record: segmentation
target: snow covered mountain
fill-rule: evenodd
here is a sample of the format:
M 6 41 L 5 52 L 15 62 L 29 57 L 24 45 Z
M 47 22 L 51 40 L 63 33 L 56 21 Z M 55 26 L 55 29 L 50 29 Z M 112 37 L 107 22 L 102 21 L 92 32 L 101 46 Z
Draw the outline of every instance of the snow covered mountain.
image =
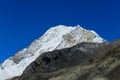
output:
M 40 55 L 44 52 L 51 51 L 58 49 L 67 48 L 67 47 L 71 47 L 82 42 L 90 42 L 101 43 L 105 41 L 104 39 L 100 37 L 97 33 L 91 30 L 87 30 L 83 28 L 78 25 L 79 26 L 73 26 L 75 27 L 70 26 L 58 25 L 60 26 L 53 27 L 48 30 L 43 36 L 38 39 L 37 39 L 30 44 L 32 45 L 30 45 L 26 48 L 16 53 L 15 56 L 9 58 L 3 62 L 0 66 L 0 80 L 3 80 L 17 76 L 20 76 L 28 65 L 32 62 Z

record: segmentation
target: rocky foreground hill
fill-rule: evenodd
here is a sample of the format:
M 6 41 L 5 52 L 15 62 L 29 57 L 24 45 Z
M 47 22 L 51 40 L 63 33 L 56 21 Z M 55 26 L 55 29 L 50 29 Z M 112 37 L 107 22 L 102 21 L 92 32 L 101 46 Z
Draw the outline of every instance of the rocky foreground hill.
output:
M 76 45 L 72 47 L 59 50 L 55 50 L 50 52 L 46 52 L 38 57 L 38 58 L 27 67 L 21 76 L 16 77 L 9 80 L 120 80 L 120 40 L 117 40 L 110 43 L 106 42 L 102 43 L 94 43 L 84 42 Z

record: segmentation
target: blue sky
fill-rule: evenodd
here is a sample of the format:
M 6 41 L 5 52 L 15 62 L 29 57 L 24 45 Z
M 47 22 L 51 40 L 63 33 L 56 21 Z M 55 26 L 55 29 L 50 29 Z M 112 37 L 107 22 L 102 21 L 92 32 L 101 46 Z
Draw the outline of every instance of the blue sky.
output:
M 35 39 L 41 36 L 49 27 L 58 25 L 62 24 L 65 25 L 69 25 L 74 26 L 79 24 L 83 27 L 87 29 L 91 29 L 96 31 L 99 35 L 109 41 L 115 40 L 120 38 L 120 1 L 118 0 L 0 0 L 0 62 L 1 62 L 7 58 L 14 55 L 17 51 L 22 49 L 22 48 L 26 47 Z

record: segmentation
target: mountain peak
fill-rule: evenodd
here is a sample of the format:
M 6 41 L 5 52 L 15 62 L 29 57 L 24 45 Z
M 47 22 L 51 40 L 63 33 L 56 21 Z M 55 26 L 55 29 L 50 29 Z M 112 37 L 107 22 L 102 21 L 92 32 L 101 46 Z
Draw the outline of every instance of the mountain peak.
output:
M 95 32 L 91 30 L 87 30 L 83 28 L 79 25 L 72 27 L 73 26 L 57 25 L 59 26 L 52 27 L 46 31 L 44 35 L 38 39 L 37 39 L 30 44 L 32 45 L 30 45 L 26 48 L 16 53 L 15 56 L 12 57 L 8 59 L 3 63 L 1 64 L 2 70 L 0 68 L 0 80 L 2 80 L 13 77 L 18 76 L 20 76 L 28 65 L 36 59 L 37 57 L 45 52 L 51 51 L 55 50 L 60 49 L 71 47 L 80 43 L 83 42 L 101 43 L 104 42 L 104 39 L 103 39 Z M 11 73 L 12 71 L 12 75 Z
M 59 36 L 63 36 L 69 33 L 71 33 L 74 32 L 75 33 L 75 32 L 77 33 L 78 31 L 80 34 L 75 34 L 75 35 L 86 35 L 85 33 L 89 33 L 91 34 L 94 35 L 94 38 L 96 38 L 100 40 L 98 41 L 96 39 L 92 42 L 101 43 L 101 42 L 104 42 L 104 39 L 103 39 L 94 31 L 93 30 L 87 30 L 82 27 L 80 25 L 77 25 L 77 26 L 65 26 L 65 25 L 59 25 L 54 27 L 49 28 L 48 31 L 46 31 L 46 33 L 43 36 L 45 35 L 46 36 L 46 35 L 57 35 L 58 36 L 59 35 Z M 57 35 L 57 34 L 59 34 Z M 91 37 L 89 36 L 89 37 Z M 88 36 L 88 35 L 87 36 Z

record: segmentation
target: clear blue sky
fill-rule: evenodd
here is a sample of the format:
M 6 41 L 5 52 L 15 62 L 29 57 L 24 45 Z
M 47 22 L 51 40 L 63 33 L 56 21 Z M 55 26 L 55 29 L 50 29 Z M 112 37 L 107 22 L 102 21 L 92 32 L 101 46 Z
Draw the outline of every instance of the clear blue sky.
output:
M 120 38 L 120 0 L 0 0 L 0 62 L 13 55 L 19 50 L 20 50 L 25 47 L 26 47 L 35 39 L 41 36 L 49 27 L 54 26 L 61 24 L 66 25 L 70 25 L 72 26 L 80 24 L 82 26 L 87 29 L 92 29 L 94 30 L 104 38 L 109 41 L 115 40 Z

